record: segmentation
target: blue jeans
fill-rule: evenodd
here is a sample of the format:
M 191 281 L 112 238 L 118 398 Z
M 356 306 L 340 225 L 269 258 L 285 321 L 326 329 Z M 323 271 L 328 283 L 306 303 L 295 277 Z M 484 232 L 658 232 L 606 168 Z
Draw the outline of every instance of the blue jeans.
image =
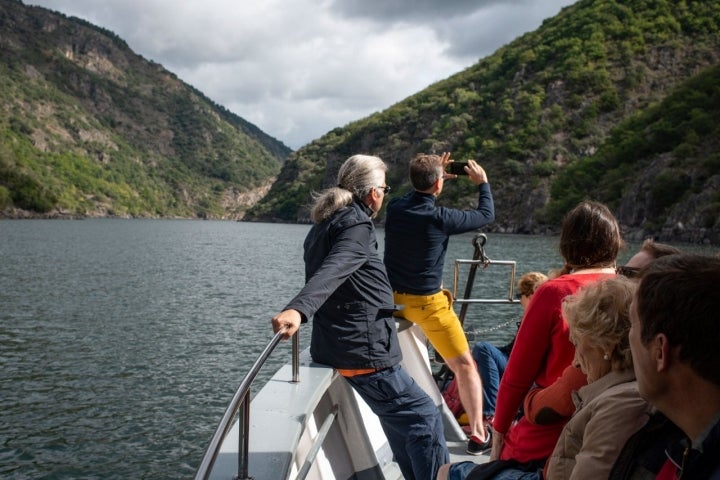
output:
M 542 469 L 528 472 L 519 469 L 507 468 L 496 473 L 492 476 L 493 480 L 542 480 Z M 473 462 L 466 461 L 464 462 L 454 463 L 452 464 L 448 473 L 448 480 L 465 480 L 468 476 L 477 466 L 479 465 Z
M 347 381 L 359 394 L 379 418 L 383 429 L 387 437 L 396 462 L 406 480 L 435 480 L 439 466 L 449 462 L 449 453 L 445 442 L 443 426 L 440 410 L 423 390 L 400 366 L 395 366 L 372 374 L 347 377 Z
M 483 397 L 483 415 L 488 416 L 492 416 L 495 414 L 496 400 L 501 378 L 507 365 L 508 357 L 495 346 L 487 342 L 478 342 L 473 346 L 472 355 L 477 364 L 482 383 Z

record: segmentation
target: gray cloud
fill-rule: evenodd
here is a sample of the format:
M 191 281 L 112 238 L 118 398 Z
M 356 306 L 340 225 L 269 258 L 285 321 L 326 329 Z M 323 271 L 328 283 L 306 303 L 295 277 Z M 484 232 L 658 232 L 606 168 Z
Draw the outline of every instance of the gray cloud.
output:
M 38 5 L 82 18 L 117 34 L 137 53 L 160 64 L 222 105 L 293 148 L 298 148 L 332 129 L 384 109 L 435 82 L 460 71 L 522 34 L 537 27 L 541 22 L 575 0 L 454 1 L 414 0 L 296 0 L 257 0 L 242 2 L 229 0 L 25 0 L 26 4 Z
M 459 16 L 468 15 L 495 5 L 512 4 L 528 4 L 537 0 L 446 0 L 442 1 L 432 0 L 334 0 L 331 8 L 340 15 L 349 17 L 366 18 L 372 19 L 377 22 L 402 22 L 407 21 L 428 23 L 437 25 Z

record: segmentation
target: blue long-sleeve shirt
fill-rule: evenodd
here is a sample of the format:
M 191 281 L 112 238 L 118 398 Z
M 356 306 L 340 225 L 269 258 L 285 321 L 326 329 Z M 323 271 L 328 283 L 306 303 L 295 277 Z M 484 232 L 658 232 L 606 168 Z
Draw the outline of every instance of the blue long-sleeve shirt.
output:
M 441 290 L 444 262 L 450 235 L 472 231 L 490 223 L 494 220 L 494 203 L 489 183 L 479 184 L 479 196 L 477 209 L 463 210 L 435 206 L 435 195 L 412 191 L 401 197 L 390 201 L 386 209 L 385 232 L 385 248 L 384 261 L 392 288 L 397 292 L 418 295 L 428 295 L 436 293 Z

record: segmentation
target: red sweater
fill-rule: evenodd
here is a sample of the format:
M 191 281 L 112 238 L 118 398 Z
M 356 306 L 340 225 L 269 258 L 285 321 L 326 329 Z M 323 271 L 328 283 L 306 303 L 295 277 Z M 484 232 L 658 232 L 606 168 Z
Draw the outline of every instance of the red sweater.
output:
M 603 278 L 608 278 L 614 275 L 593 273 L 585 274 L 578 273 L 561 276 L 543 283 L 534 294 L 522 320 L 517 337 L 499 388 L 493 428 L 505 436 L 501 459 L 512 459 L 522 462 L 547 458 L 552 452 L 566 420 L 550 425 L 534 425 L 523 417 L 511 428 L 512 423 L 530 388 L 536 386 L 544 388 L 550 386 L 561 376 L 564 369 L 572 362 L 575 350 L 569 339 L 568 327 L 561 313 L 562 300 L 585 285 Z

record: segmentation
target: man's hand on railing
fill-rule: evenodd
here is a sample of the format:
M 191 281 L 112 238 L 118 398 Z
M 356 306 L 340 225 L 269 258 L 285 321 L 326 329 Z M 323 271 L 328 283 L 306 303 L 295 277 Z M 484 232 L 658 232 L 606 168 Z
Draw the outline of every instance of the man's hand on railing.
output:
M 272 318 L 273 332 L 277 333 L 284 330 L 284 334 L 283 339 L 287 339 L 293 336 L 300 326 L 302 318 L 300 312 L 293 309 L 289 309 L 281 312 Z

